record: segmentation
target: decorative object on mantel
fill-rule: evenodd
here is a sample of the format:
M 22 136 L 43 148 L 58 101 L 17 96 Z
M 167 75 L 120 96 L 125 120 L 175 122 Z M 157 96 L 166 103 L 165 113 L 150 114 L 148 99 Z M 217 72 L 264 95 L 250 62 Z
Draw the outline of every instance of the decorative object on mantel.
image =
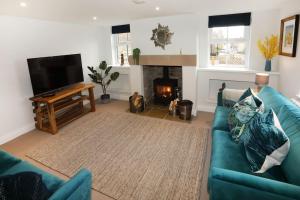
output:
M 107 94 L 107 89 L 111 82 L 117 80 L 120 74 L 119 72 L 108 73 L 111 71 L 112 67 L 110 65 L 108 68 L 106 61 L 102 61 L 99 66 L 100 73 L 93 67 L 89 67 L 88 65 L 88 69 L 92 72 L 92 74 L 88 74 L 93 82 L 100 85 L 102 88 L 103 93 L 101 96 L 101 103 L 109 103 L 110 99 L 110 94 Z
M 130 112 L 135 113 L 143 112 L 144 110 L 144 98 L 143 96 L 138 94 L 138 92 L 136 92 L 131 96 L 129 98 Z
M 257 87 L 257 92 L 258 92 L 265 86 L 269 84 L 269 74 L 263 73 L 257 73 L 255 79 L 255 83 Z
M 281 20 L 281 25 L 280 44 L 280 49 L 279 54 L 284 56 L 295 57 L 296 57 L 297 43 L 298 39 L 299 19 L 299 15 L 295 15 Z
M 171 44 L 171 38 L 174 34 L 175 33 L 171 33 L 168 26 L 164 26 L 159 23 L 157 28 L 153 29 L 152 31 L 152 35 L 151 40 L 153 40 L 156 48 L 157 46 L 161 47 L 164 51 L 166 45 Z
M 139 48 L 135 48 L 134 50 L 133 48 L 133 60 L 135 65 L 139 65 L 139 60 L 141 52 Z
M 122 52 L 121 57 L 121 66 L 125 65 L 124 64 L 124 54 Z
M 272 35 L 268 38 L 267 36 L 265 39 L 265 41 L 263 41 L 259 40 L 257 44 L 260 51 L 262 53 L 266 60 L 265 67 L 265 71 L 271 71 L 271 61 L 273 57 L 277 56 L 279 51 L 278 42 L 278 36 L 276 35 Z

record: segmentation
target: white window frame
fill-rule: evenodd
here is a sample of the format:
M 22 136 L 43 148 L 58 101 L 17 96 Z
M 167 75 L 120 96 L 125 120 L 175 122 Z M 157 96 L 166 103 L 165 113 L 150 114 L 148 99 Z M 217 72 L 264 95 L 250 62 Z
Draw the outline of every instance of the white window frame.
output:
M 250 31 L 250 26 L 244 26 L 245 30 L 245 37 L 240 39 L 241 38 L 234 39 L 230 39 L 227 37 L 226 39 L 212 39 L 212 29 L 214 28 L 209 28 L 208 42 L 208 66 L 211 67 L 218 67 L 222 68 L 222 67 L 231 69 L 234 68 L 241 68 L 246 69 L 244 68 L 249 68 L 250 56 L 250 35 L 251 29 Z M 211 45 L 211 44 L 216 43 L 232 43 L 230 42 L 234 43 L 245 42 L 246 47 L 245 52 L 245 64 L 243 65 L 222 64 L 217 64 L 213 65 L 211 64 L 210 55 L 211 49 L 210 51 Z M 228 27 L 230 27 L 229 25 Z M 227 35 L 228 36 L 228 32 Z
M 121 44 L 118 40 L 118 35 L 120 34 L 112 34 L 111 37 L 112 51 L 112 55 L 113 65 L 117 65 L 118 66 L 122 64 L 120 63 L 118 58 L 119 58 L 118 46 L 125 45 L 127 46 L 127 52 L 128 56 L 132 54 L 133 53 L 128 51 L 128 46 L 131 46 L 131 41 L 121 42 Z M 125 60 L 124 66 L 125 65 L 129 65 L 129 62 Z M 126 34 L 131 34 L 130 32 Z

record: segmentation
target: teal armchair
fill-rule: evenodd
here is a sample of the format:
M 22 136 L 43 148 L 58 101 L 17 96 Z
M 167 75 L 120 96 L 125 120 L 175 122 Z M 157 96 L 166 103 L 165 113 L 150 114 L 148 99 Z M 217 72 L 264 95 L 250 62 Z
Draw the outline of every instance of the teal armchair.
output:
M 50 200 L 70 200 L 83 199 L 87 199 L 85 200 L 91 199 L 91 174 L 88 170 L 84 169 L 82 169 L 71 179 L 64 184 L 57 190 L 54 193 L 49 199 Z
M 41 175 L 44 183 L 48 189 L 52 194 L 48 200 L 91 200 L 91 174 L 87 169 L 82 169 L 73 177 L 69 180 L 65 181 L 36 167 L 29 163 L 20 159 L 19 159 L 4 151 L 0 150 L 0 176 L 10 175 L 22 172 L 28 171 L 37 173 Z

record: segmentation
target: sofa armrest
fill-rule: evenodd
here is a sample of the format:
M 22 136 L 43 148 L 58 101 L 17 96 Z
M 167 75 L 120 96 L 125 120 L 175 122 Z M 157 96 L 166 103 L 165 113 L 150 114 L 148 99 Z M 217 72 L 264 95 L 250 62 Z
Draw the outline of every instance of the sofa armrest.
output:
M 73 177 L 68 181 L 65 184 L 52 194 L 49 200 L 79 200 L 77 199 L 84 200 L 90 200 L 91 198 L 91 183 L 92 177 L 91 179 L 91 174 L 88 170 L 84 169 L 82 169 Z
M 264 178 L 248 174 L 235 171 L 218 168 L 213 167 L 211 172 L 210 183 L 210 191 L 211 199 L 217 200 L 218 199 L 226 200 L 229 199 L 237 199 L 250 200 L 254 199 L 258 200 L 262 199 L 267 200 L 274 200 L 272 199 L 281 200 L 292 200 L 300 199 L 300 187 L 295 185 Z
M 10 154 L 2 150 L 0 150 L 0 173 L 2 173 L 10 168 L 15 165 L 21 162 L 22 160 L 18 158 L 17 158 Z

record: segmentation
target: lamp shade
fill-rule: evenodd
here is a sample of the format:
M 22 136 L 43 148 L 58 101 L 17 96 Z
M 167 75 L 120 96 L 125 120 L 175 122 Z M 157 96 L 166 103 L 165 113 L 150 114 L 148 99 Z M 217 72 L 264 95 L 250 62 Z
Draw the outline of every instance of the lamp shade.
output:
M 269 83 L 269 74 L 261 73 L 257 73 L 255 79 L 255 84 L 261 86 L 268 85 Z

